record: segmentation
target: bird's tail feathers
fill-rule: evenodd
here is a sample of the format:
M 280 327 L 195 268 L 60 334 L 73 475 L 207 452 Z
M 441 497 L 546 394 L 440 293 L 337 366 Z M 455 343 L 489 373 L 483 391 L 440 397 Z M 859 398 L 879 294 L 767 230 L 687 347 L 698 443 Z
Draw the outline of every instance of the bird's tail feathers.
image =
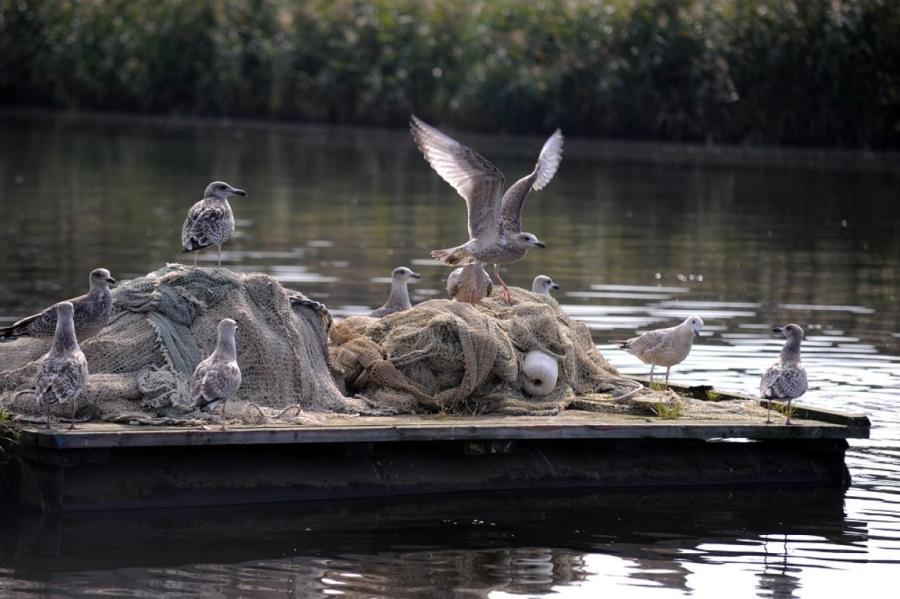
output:
M 183 245 L 181 253 L 188 253 L 199 250 L 209 247 L 210 244 L 203 244 L 198 241 L 191 239 L 187 244 Z
M 468 253 L 461 247 L 444 249 L 431 251 L 431 256 L 446 265 L 451 266 L 455 266 L 461 263 L 464 259 L 468 257 Z
M 15 326 L 9 326 L 0 328 L 0 340 L 11 340 L 16 338 L 22 335 L 22 331 L 17 331 Z
M 218 404 L 223 400 L 220 398 L 207 399 L 204 395 L 196 399 L 195 407 L 202 410 L 207 409 L 207 411 L 213 411 Z

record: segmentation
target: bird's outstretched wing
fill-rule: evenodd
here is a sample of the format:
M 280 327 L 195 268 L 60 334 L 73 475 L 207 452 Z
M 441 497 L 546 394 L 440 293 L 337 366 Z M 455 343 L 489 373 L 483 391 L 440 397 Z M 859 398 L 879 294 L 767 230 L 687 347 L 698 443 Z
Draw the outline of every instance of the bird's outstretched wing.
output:
M 548 184 L 557 171 L 562 158 L 563 136 L 558 128 L 544 144 L 533 172 L 517 181 L 503 196 L 501 203 L 501 211 L 502 225 L 504 229 L 516 232 L 521 231 L 521 223 L 525 200 L 531 189 L 540 190 Z
M 230 218 L 230 208 L 226 203 L 200 201 L 194 204 L 189 211 L 182 229 L 182 247 L 185 252 L 195 251 L 220 242 L 222 223 Z
M 472 149 L 460 143 L 420 120 L 413 115 L 410 122 L 410 130 L 416 144 L 432 168 L 466 200 L 468 211 L 468 231 L 471 239 L 486 239 L 499 235 L 500 217 L 500 200 L 504 183 L 503 175 L 496 167 Z

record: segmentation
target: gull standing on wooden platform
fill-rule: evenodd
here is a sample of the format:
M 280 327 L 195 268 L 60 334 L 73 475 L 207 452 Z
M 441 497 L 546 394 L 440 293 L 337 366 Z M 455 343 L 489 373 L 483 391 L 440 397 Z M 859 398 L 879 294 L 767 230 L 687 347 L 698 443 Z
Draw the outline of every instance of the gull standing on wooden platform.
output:
M 780 354 L 779 360 L 772 364 L 763 374 L 760 384 L 760 397 L 770 400 L 767 404 L 767 423 L 771 423 L 770 417 L 771 399 L 787 399 L 786 424 L 791 425 L 791 400 L 801 396 L 807 391 L 807 377 L 805 369 L 801 362 L 801 342 L 805 336 L 802 328 L 795 324 L 788 324 L 782 327 L 772 328 L 773 332 L 783 334 L 787 339 Z
M 71 419 L 70 430 L 75 428 L 76 401 L 87 383 L 89 371 L 86 359 L 77 341 L 74 323 L 74 305 L 70 302 L 62 302 L 53 307 L 57 314 L 53 344 L 49 352 L 43 357 L 36 378 L 35 386 L 38 404 L 45 409 L 47 420 L 47 428 L 50 428 L 50 409 L 53 404 L 71 403 Z
M 521 223 L 525 200 L 531 189 L 540 190 L 548 184 L 556 172 L 562 159 L 563 137 L 559 129 L 545 142 L 533 172 L 516 182 L 504 193 L 504 177 L 498 169 L 476 152 L 413 116 L 409 127 L 415 142 L 432 168 L 464 198 L 467 204 L 469 241 L 454 248 L 433 251 L 431 256 L 450 266 L 480 262 L 494 265 L 494 272 L 503 287 L 505 302 L 511 303 L 510 290 L 499 274 L 500 266 L 519 260 L 533 247 L 547 247 L 535 235 L 522 231 Z
M 236 393 L 241 383 L 241 372 L 237 363 L 235 335 L 237 324 L 233 319 L 226 318 L 221 320 L 218 326 L 217 341 L 216 347 L 212 354 L 198 364 L 191 379 L 191 398 L 197 408 L 202 408 L 216 401 L 222 401 L 221 415 L 222 419 L 222 430 L 225 430 L 225 408 L 228 399 Z
M 659 329 L 646 332 L 636 337 L 626 340 L 610 341 L 619 344 L 621 348 L 637 357 L 646 364 L 651 364 L 650 383 L 652 388 L 654 367 L 658 365 L 666 367 L 665 385 L 667 386 L 671 367 L 682 362 L 688 355 L 691 349 L 694 338 L 700 336 L 700 331 L 704 325 L 703 320 L 698 316 L 694 315 L 689 317 L 682 323 L 674 327 Z
M 379 308 L 373 311 L 370 315 L 379 318 L 398 312 L 410 309 L 412 307 L 407 286 L 410 279 L 420 280 L 421 275 L 404 266 L 392 270 L 391 286 L 389 295 L 385 303 Z
M 73 307 L 74 313 L 73 317 L 75 332 L 82 342 L 102 330 L 108 322 L 111 314 L 112 302 L 109 286 L 117 283 L 106 268 L 98 268 L 91 272 L 89 278 L 89 293 L 67 300 Z M 58 305 L 53 305 L 37 314 L 21 319 L 9 327 L 0 328 L 0 339 L 14 338 L 18 336 L 49 337 L 56 333 Z
M 182 229 L 182 238 L 183 253 L 192 252 L 214 245 L 218 247 L 218 265 L 221 266 L 221 247 L 224 242 L 232 237 L 235 227 L 234 216 L 230 205 L 226 199 L 231 195 L 247 196 L 246 192 L 235 188 L 224 182 L 216 181 L 209 184 L 204 193 L 203 199 L 195 203 L 190 209 Z M 194 253 L 194 265 L 197 265 L 197 255 Z
M 534 293 L 551 296 L 550 291 L 553 290 L 559 290 L 560 286 L 552 280 L 549 276 L 543 275 L 538 275 L 533 281 L 532 290 Z

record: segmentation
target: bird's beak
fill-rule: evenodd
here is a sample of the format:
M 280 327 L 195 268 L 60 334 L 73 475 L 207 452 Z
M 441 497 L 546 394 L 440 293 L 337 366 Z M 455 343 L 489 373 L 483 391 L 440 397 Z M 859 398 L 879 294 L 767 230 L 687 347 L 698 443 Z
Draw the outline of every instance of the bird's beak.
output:
M 245 197 L 247 196 L 247 193 L 243 190 L 241 189 L 231 188 L 230 191 L 231 194 L 237 195 Z
M 535 241 L 537 242 L 534 242 L 534 245 L 541 248 L 546 248 L 546 246 L 543 242 L 539 241 Z
M 410 276 L 415 279 L 419 279 L 421 278 L 421 274 L 413 272 Z
M 700 331 L 695 329 L 694 332 L 694 336 L 695 338 L 699 338 L 701 336 Z
M 782 333 L 783 331 L 782 327 L 774 327 L 772 330 L 772 332 L 777 333 Z
M 560 286 L 558 284 L 554 283 L 552 285 L 552 289 L 557 290 L 561 289 L 560 288 Z
M 115 285 L 117 282 L 115 278 L 111 277 L 108 277 L 105 279 L 107 283 L 111 285 Z

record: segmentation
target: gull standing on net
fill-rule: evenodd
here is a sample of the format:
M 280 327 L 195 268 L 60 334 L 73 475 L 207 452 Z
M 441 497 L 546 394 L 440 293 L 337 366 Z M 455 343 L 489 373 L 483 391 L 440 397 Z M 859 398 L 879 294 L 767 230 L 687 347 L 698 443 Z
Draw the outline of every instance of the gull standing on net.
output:
M 559 290 L 560 286 L 552 280 L 549 276 L 543 275 L 539 275 L 533 280 L 532 291 L 535 293 L 550 296 L 550 290 Z
M 525 200 L 531 189 L 540 190 L 548 184 L 558 169 L 562 156 L 563 136 L 557 129 L 544 144 L 533 172 L 519 180 L 503 193 L 504 177 L 498 169 L 472 149 L 456 141 L 412 115 L 410 129 L 415 142 L 432 168 L 464 198 L 467 204 L 469 241 L 454 248 L 433 251 L 431 256 L 450 266 L 480 262 L 494 265 L 494 272 L 503 287 L 504 301 L 512 303 L 508 287 L 499 274 L 500 266 L 519 260 L 533 247 L 547 247 L 535 235 L 522 231 L 521 223 Z
M 73 318 L 76 335 L 83 341 L 97 333 L 105 327 L 109 320 L 113 301 L 108 287 L 117 283 L 106 268 L 98 268 L 91 272 L 89 278 L 89 293 L 67 300 L 73 306 L 74 314 Z M 12 325 L 0 329 L 0 339 L 14 338 L 19 336 L 48 337 L 53 336 L 57 329 L 57 318 L 58 306 L 54 305 L 37 314 L 23 318 Z
M 787 399 L 786 424 L 791 425 L 791 400 L 803 395 L 807 389 L 807 377 L 805 369 L 801 362 L 801 342 L 805 336 L 802 328 L 795 324 L 788 324 L 782 327 L 776 327 L 771 330 L 776 333 L 782 333 L 787 339 L 780 354 L 779 360 L 772 364 L 763 374 L 760 384 L 760 396 L 765 399 Z M 767 423 L 771 423 L 770 416 L 771 400 L 767 404 Z
M 241 372 L 237 362 L 235 336 L 237 325 L 233 319 L 225 318 L 220 321 L 218 328 L 217 345 L 212 354 L 198 364 L 191 379 L 191 396 L 196 408 L 202 408 L 216 401 L 222 401 L 221 415 L 222 419 L 222 430 L 225 430 L 225 408 L 228 399 L 236 393 L 241 383 Z
M 203 199 L 195 203 L 190 209 L 183 225 L 181 238 L 183 248 L 182 253 L 193 252 L 214 245 L 218 247 L 218 265 L 221 266 L 221 247 L 224 242 L 232 237 L 235 227 L 234 216 L 230 205 L 226 199 L 231 195 L 247 196 L 246 192 L 235 188 L 224 182 L 216 181 L 209 184 L 204 193 Z M 194 265 L 197 265 L 197 254 L 194 254 Z
M 370 315 L 379 318 L 398 312 L 412 308 L 407 285 L 410 279 L 420 280 L 421 275 L 404 266 L 400 266 L 392 271 L 391 286 L 389 295 L 385 303 L 379 308 L 373 311 Z
M 650 383 L 652 388 L 654 367 L 658 365 L 666 367 L 665 385 L 667 386 L 671 367 L 680 363 L 687 357 L 691 349 L 694 338 L 700 336 L 700 331 L 704 325 L 703 320 L 698 316 L 694 315 L 689 317 L 682 323 L 674 327 L 659 329 L 646 332 L 636 337 L 626 340 L 610 341 L 619 344 L 621 348 L 637 357 L 646 364 L 651 364 Z
M 74 305 L 70 302 L 62 302 L 53 307 L 57 314 L 53 344 L 49 352 L 43 357 L 36 376 L 35 386 L 38 404 L 45 409 L 47 420 L 47 429 L 51 426 L 50 409 L 53 404 L 71 403 L 71 419 L 70 430 L 75 429 L 76 400 L 86 385 L 89 373 L 86 359 L 77 341 L 74 323 Z
M 477 262 L 452 270 L 447 279 L 446 290 L 451 297 L 458 301 L 475 304 L 493 293 L 493 284 L 482 263 Z

